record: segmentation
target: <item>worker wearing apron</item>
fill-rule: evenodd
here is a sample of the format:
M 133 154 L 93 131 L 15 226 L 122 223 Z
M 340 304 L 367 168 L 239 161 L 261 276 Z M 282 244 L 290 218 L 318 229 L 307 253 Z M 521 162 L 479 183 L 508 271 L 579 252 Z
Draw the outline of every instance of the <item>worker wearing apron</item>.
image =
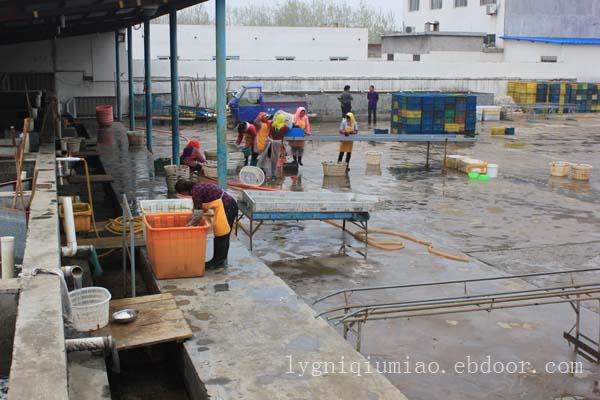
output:
M 349 112 L 341 122 L 339 130 L 339 133 L 347 136 L 358 133 L 358 126 L 356 122 L 355 117 L 353 113 Z M 346 152 L 346 158 L 347 170 L 349 170 L 349 164 L 353 147 L 353 141 L 341 141 L 339 151 L 338 162 L 342 162 L 344 154 Z
M 206 263 L 206 269 L 212 269 L 225 268 L 229 250 L 231 230 L 238 212 L 238 207 L 235 199 L 218 186 L 210 183 L 194 183 L 190 181 L 181 180 L 176 183 L 176 191 L 181 194 L 192 196 L 194 209 L 192 218 L 187 226 L 194 226 L 199 224 L 202 218 L 203 211 L 213 210 L 213 214 L 214 250 L 212 259 Z

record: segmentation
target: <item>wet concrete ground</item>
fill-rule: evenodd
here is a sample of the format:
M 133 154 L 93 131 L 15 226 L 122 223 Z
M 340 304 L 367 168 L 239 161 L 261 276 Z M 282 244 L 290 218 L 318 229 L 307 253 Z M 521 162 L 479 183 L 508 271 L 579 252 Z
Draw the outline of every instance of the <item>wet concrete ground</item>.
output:
M 466 253 L 472 261 L 461 263 L 430 255 L 425 247 L 409 242 L 401 252 L 387 252 L 371 248 L 367 262 L 351 249 L 344 254 L 337 254 L 343 236 L 340 230 L 319 222 L 264 224 L 254 238 L 254 252 L 308 302 L 332 291 L 348 287 L 490 277 L 500 275 L 600 267 L 600 178 L 598 156 L 600 149 L 600 116 L 578 115 L 576 120 L 543 120 L 533 123 L 523 120 L 485 125 L 477 143 L 471 146 L 449 146 L 449 154 L 464 154 L 500 165 L 500 177 L 487 182 L 472 182 L 456 171 L 442 176 L 440 169 L 442 146 L 433 146 L 433 171 L 424 171 L 425 145 L 355 143 L 349 177 L 329 179 L 323 177 L 320 161 L 337 158 L 338 143 L 307 143 L 300 181 L 294 183 L 289 177 L 269 184 L 289 190 L 315 190 L 350 191 L 381 196 L 383 201 L 379 211 L 372 213 L 369 227 L 398 230 L 433 242 L 436 248 L 455 254 Z M 561 334 L 573 326 L 574 314 L 568 305 L 551 306 L 368 323 L 363 333 L 362 352 L 373 359 L 408 363 L 437 361 L 446 374 L 386 374 L 390 380 L 410 399 L 550 399 L 567 397 L 600 398 L 598 366 L 574 356 Z M 494 361 L 532 363 L 523 374 L 456 374 L 454 364 L 468 359 L 483 361 L 489 356 Z M 550 177 L 548 163 L 553 160 L 589 163 L 596 168 L 589 183 Z M 165 196 L 164 178 L 132 175 L 121 177 L 131 194 L 147 198 Z M 472 288 L 477 292 L 506 290 L 568 282 L 568 278 L 488 284 Z M 395 299 L 439 297 L 462 294 L 462 288 L 452 287 L 428 292 L 410 291 L 389 295 Z M 574 375 L 545 373 L 546 362 L 582 361 L 583 371 Z M 598 336 L 598 304 L 588 304 L 583 317 L 585 333 L 594 338 Z M 183 130 L 184 136 L 201 138 L 204 148 L 214 147 L 214 128 L 209 126 Z M 170 155 L 170 135 L 156 131 L 154 157 Z M 114 162 L 124 163 L 135 172 L 136 163 L 151 163 L 152 159 L 143 152 L 126 159 L 114 152 Z M 381 169 L 366 168 L 364 151 L 381 150 L 384 154 Z M 515 137 L 491 137 L 488 129 L 494 125 L 516 126 Z M 314 124 L 313 130 L 332 133 L 336 126 Z M 329 301 L 317 306 L 320 310 L 340 303 Z M 358 249 L 363 245 L 348 238 L 347 242 Z M 383 300 L 364 296 L 353 300 Z M 589 274 L 583 280 L 600 279 Z M 242 233 L 239 240 L 248 243 Z

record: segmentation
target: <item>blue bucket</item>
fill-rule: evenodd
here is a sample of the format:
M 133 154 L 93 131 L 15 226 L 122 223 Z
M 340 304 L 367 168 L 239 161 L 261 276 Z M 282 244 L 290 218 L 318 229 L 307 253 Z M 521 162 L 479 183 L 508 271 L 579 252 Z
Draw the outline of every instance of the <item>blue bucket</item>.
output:
M 509 127 L 511 128 L 506 128 L 505 131 L 505 135 L 514 135 L 515 133 L 515 128 L 513 127 Z
M 291 129 L 285 134 L 285 137 L 304 137 L 305 135 L 304 129 L 296 127 Z

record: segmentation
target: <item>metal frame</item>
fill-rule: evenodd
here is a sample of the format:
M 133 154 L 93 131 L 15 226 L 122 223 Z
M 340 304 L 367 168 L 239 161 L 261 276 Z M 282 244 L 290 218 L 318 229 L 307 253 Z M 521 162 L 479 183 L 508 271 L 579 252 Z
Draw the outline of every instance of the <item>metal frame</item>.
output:
M 314 301 L 313 305 L 339 295 L 343 296 L 344 304 L 321 312 L 316 317 L 327 316 L 327 321 L 334 321 L 335 325 L 343 324 L 343 335 L 346 340 L 350 331 L 356 334 L 356 349 L 360 351 L 362 336 L 362 326 L 368 321 L 441 315 L 466 312 L 483 311 L 491 312 L 496 309 L 504 309 L 553 304 L 569 303 L 575 312 L 576 320 L 573 326 L 568 332 L 564 332 L 563 336 L 569 343 L 574 345 L 574 352 L 592 362 L 600 363 L 600 320 L 597 341 L 581 333 L 581 303 L 585 301 L 600 301 L 600 275 L 597 280 L 584 283 L 575 283 L 574 275 L 593 272 L 600 272 L 600 268 L 540 273 L 451 281 L 345 289 L 329 294 Z M 451 297 L 406 300 L 387 302 L 359 304 L 350 304 L 350 298 L 354 292 L 399 290 L 411 288 L 440 286 L 443 285 L 462 285 L 464 295 Z M 469 294 L 469 284 L 504 280 L 554 276 L 569 274 L 571 283 L 567 285 L 561 285 L 523 290 Z
M 247 204 L 243 202 L 238 202 L 239 213 L 236 219 L 236 225 L 235 234 L 238 235 L 238 228 L 248 235 L 250 240 L 250 250 L 253 251 L 253 236 L 265 221 L 274 221 L 293 220 L 297 221 L 314 220 L 322 221 L 331 220 L 342 220 L 344 236 L 343 243 L 340 249 L 341 253 L 347 245 L 345 242 L 346 226 L 347 221 L 353 224 L 364 231 L 365 235 L 365 242 L 364 253 L 357 250 L 366 260 L 368 253 L 368 221 L 370 217 L 369 212 L 293 212 L 283 212 L 257 213 L 253 212 Z M 244 227 L 240 222 L 244 218 L 249 219 L 249 228 Z M 253 223 L 257 221 L 256 227 Z
M 131 268 L 131 296 L 136 298 L 135 253 L 135 243 L 134 220 L 128 201 L 126 194 L 122 194 L 122 199 L 121 204 L 123 221 L 122 240 L 122 256 L 123 278 L 123 284 L 124 296 L 126 296 L 127 288 L 126 280 L 127 272 L 127 258 L 129 257 Z M 128 243 L 127 232 L 129 230 L 129 246 Z M 129 229 L 124 228 L 128 226 Z
M 442 173 L 446 174 L 446 167 L 447 147 L 449 142 L 454 143 L 475 143 L 476 137 L 444 135 L 414 134 L 362 134 L 349 136 L 326 134 L 322 134 L 314 133 L 313 135 L 301 137 L 285 137 L 284 139 L 288 141 L 294 141 L 298 140 L 315 142 L 336 141 L 349 141 L 354 142 L 358 141 L 381 142 L 400 142 L 423 143 L 427 143 L 425 169 L 430 170 L 430 151 L 431 143 L 444 143 L 444 157 L 442 163 Z

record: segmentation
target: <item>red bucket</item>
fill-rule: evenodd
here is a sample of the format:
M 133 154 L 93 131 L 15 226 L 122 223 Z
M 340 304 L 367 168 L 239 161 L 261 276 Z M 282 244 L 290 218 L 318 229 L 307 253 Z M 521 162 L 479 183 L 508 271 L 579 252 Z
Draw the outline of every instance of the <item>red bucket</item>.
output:
M 99 126 L 104 127 L 110 127 L 113 122 L 113 109 L 112 105 L 100 105 L 96 107 L 96 118 Z

